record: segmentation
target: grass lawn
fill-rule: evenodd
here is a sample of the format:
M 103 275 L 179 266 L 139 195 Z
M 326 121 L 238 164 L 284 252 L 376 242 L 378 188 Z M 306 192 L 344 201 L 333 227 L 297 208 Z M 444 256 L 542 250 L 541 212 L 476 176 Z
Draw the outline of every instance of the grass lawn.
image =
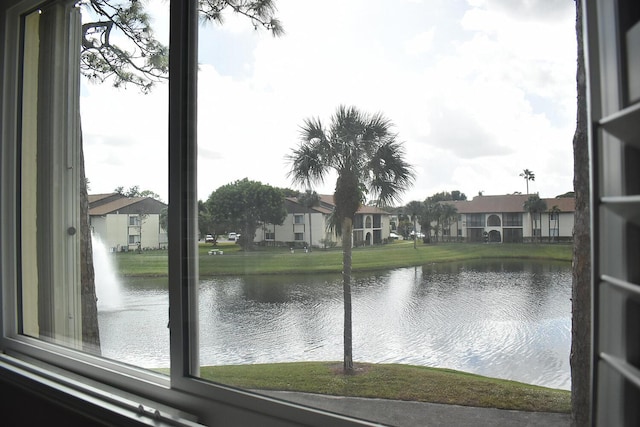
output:
M 570 392 L 481 376 L 452 370 L 396 364 L 355 364 L 356 374 L 343 376 L 340 362 L 301 362 L 293 363 L 245 365 L 235 366 L 201 367 L 201 376 L 209 380 L 246 389 L 299 391 L 331 395 L 378 398 L 518 410 L 569 413 L 571 403 Z
M 418 244 L 415 250 L 411 241 L 399 241 L 387 245 L 353 248 L 353 272 L 369 271 L 422 265 L 439 262 L 459 261 L 477 259 L 534 259 L 571 262 L 572 250 L 571 244 L 474 244 L 462 243 Z M 225 255 L 208 255 L 208 251 L 214 246 L 207 244 L 199 244 L 199 268 L 201 278 L 219 275 L 338 273 L 342 271 L 342 252 L 339 247 L 328 250 L 316 249 L 308 253 L 298 249 L 293 254 L 286 248 L 258 248 L 254 251 L 244 252 L 237 244 L 224 242 L 216 245 Z M 167 251 L 147 251 L 140 254 L 133 252 L 116 254 L 116 263 L 120 274 L 127 276 L 162 276 L 167 274 Z

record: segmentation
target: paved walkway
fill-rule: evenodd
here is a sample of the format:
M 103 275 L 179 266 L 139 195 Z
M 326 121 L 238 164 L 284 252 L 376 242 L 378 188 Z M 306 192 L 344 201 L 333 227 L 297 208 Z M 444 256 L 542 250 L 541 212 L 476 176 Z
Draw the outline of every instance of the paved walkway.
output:
M 570 416 L 565 414 L 530 412 L 468 407 L 462 406 L 376 399 L 328 396 L 314 394 L 290 392 L 266 391 L 262 390 L 259 393 L 306 405 L 379 423 L 390 426 L 403 427 L 415 427 L 419 426 L 432 427 L 446 426 L 465 427 L 493 427 L 497 426 L 524 427 L 542 426 L 547 427 L 566 427 L 570 425 Z

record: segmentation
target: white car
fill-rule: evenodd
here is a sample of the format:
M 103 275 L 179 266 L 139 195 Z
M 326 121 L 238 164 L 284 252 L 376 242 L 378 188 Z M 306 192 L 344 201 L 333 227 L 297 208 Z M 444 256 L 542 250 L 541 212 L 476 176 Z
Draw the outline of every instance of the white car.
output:
M 228 234 L 228 240 L 230 241 L 234 241 L 236 240 L 238 236 L 237 233 L 233 232 L 232 232 Z
M 207 234 L 205 237 L 205 242 L 208 243 L 213 242 L 214 240 L 213 236 L 211 234 Z

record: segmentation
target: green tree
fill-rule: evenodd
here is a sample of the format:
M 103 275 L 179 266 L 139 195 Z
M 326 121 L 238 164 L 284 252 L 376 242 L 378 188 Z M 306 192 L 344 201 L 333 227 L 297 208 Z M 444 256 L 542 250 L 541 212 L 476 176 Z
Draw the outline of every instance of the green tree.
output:
M 140 190 L 138 185 L 134 185 L 125 190 L 123 186 L 119 186 L 114 189 L 114 192 L 123 196 L 132 198 L 133 197 L 150 197 L 159 201 L 163 201 L 162 200 L 159 194 L 151 190 Z
M 550 209 L 549 210 L 549 234 L 550 240 L 555 240 L 555 235 L 551 237 L 551 224 L 552 218 L 555 222 L 555 229 L 557 229 L 559 235 L 559 215 L 561 211 L 561 209 L 556 205 L 555 205 Z
M 406 214 L 411 218 L 409 219 L 413 222 L 414 240 L 414 249 L 417 249 L 417 223 L 419 218 L 423 215 L 424 209 L 424 204 L 419 201 L 411 201 L 406 205 L 404 210 Z
M 282 192 L 277 188 L 244 178 L 219 188 L 212 193 L 206 202 L 206 208 L 211 214 L 213 223 L 225 224 L 241 232 L 239 243 L 246 251 L 252 249 L 256 230 L 261 223 L 268 223 L 278 225 L 282 224 L 287 215 Z
M 441 203 L 442 209 L 441 213 L 443 224 L 443 231 L 445 227 L 447 228 L 449 237 L 449 242 L 451 239 L 451 224 L 456 220 L 458 215 L 457 208 L 453 205 L 449 203 Z
M 145 93 L 151 91 L 154 85 L 166 79 L 168 71 L 168 48 L 157 40 L 152 28 L 150 16 L 145 7 L 145 2 L 133 0 L 91 0 L 82 3 L 88 15 L 96 19 L 82 25 L 81 73 L 90 81 L 100 83 L 109 81 L 116 87 L 131 85 L 137 86 Z M 203 22 L 224 23 L 225 13 L 230 12 L 247 17 L 256 29 L 260 27 L 267 29 L 276 37 L 285 33 L 280 22 L 275 16 L 276 11 L 275 0 L 199 0 L 200 16 Z
M 535 181 L 535 177 L 534 172 L 528 169 L 524 169 L 522 173 L 519 176 L 524 178 L 526 182 L 527 196 L 529 193 L 529 181 Z
M 392 122 L 381 114 L 367 114 L 354 107 L 339 106 L 326 129 L 319 118 L 310 118 L 305 120 L 301 129 L 301 145 L 288 156 L 291 163 L 289 175 L 295 183 L 311 187 L 313 183 L 321 182 L 333 170 L 337 175 L 334 197 L 336 218 L 341 224 L 343 259 L 344 331 L 344 361 L 343 368 L 346 374 L 353 371 L 352 339 L 351 273 L 353 236 L 353 218 L 367 195 L 372 199 L 376 199 L 380 205 L 391 204 L 413 182 L 414 174 L 412 168 L 404 159 L 404 148 L 392 131 Z
M 429 198 L 434 202 L 450 201 L 467 200 L 466 195 L 458 190 L 455 190 L 451 192 L 445 191 L 436 193 Z
M 537 226 L 537 222 L 539 215 L 547 210 L 547 206 L 544 200 L 540 199 L 539 195 L 535 194 L 529 197 L 525 202 L 523 206 L 524 210 L 529 213 L 530 217 L 531 225 L 532 241 L 534 241 L 534 231 L 537 227 L 534 228 L 534 220 Z
M 159 224 L 162 229 L 166 231 L 168 230 L 168 208 L 164 207 L 161 211 L 159 217 Z
M 300 193 L 298 197 L 298 201 L 307 209 L 309 220 L 309 245 L 308 249 L 311 253 L 312 249 L 312 212 L 311 208 L 319 205 L 320 200 L 320 196 L 314 190 L 307 189 L 304 193 Z

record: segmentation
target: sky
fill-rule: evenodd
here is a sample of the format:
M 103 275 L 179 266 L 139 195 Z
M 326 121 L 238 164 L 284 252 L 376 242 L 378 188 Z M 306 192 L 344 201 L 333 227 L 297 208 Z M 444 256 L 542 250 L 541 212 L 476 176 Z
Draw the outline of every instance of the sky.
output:
M 228 14 L 224 25 L 207 24 L 201 27 L 199 45 L 198 110 L 198 199 L 205 200 L 220 186 L 245 178 L 274 186 L 305 191 L 291 182 L 287 156 L 300 145 L 299 130 L 306 118 L 318 118 L 327 124 L 339 105 L 354 106 L 368 113 L 381 113 L 391 120 L 415 174 L 415 183 L 401 195 L 399 206 L 444 191 L 460 190 L 468 196 L 526 193 L 528 184 L 520 175 L 525 168 L 534 172 L 535 180 L 529 182 L 529 192 L 552 198 L 573 189 L 572 141 L 576 119 L 576 82 L 575 1 L 569 0 L 277 0 L 277 15 L 286 30 L 282 37 L 274 37 L 264 30 L 255 30 L 247 19 Z M 98 85 L 82 82 L 81 111 L 87 175 L 90 182 L 90 193 L 110 192 L 119 186 L 152 190 L 168 202 L 167 153 L 167 86 L 159 84 L 150 95 L 142 95 L 136 88 L 116 89 L 106 83 Z M 155 32 L 160 39 L 167 38 L 168 2 L 150 2 Z M 336 176 L 331 175 L 312 189 L 322 194 L 333 194 Z

